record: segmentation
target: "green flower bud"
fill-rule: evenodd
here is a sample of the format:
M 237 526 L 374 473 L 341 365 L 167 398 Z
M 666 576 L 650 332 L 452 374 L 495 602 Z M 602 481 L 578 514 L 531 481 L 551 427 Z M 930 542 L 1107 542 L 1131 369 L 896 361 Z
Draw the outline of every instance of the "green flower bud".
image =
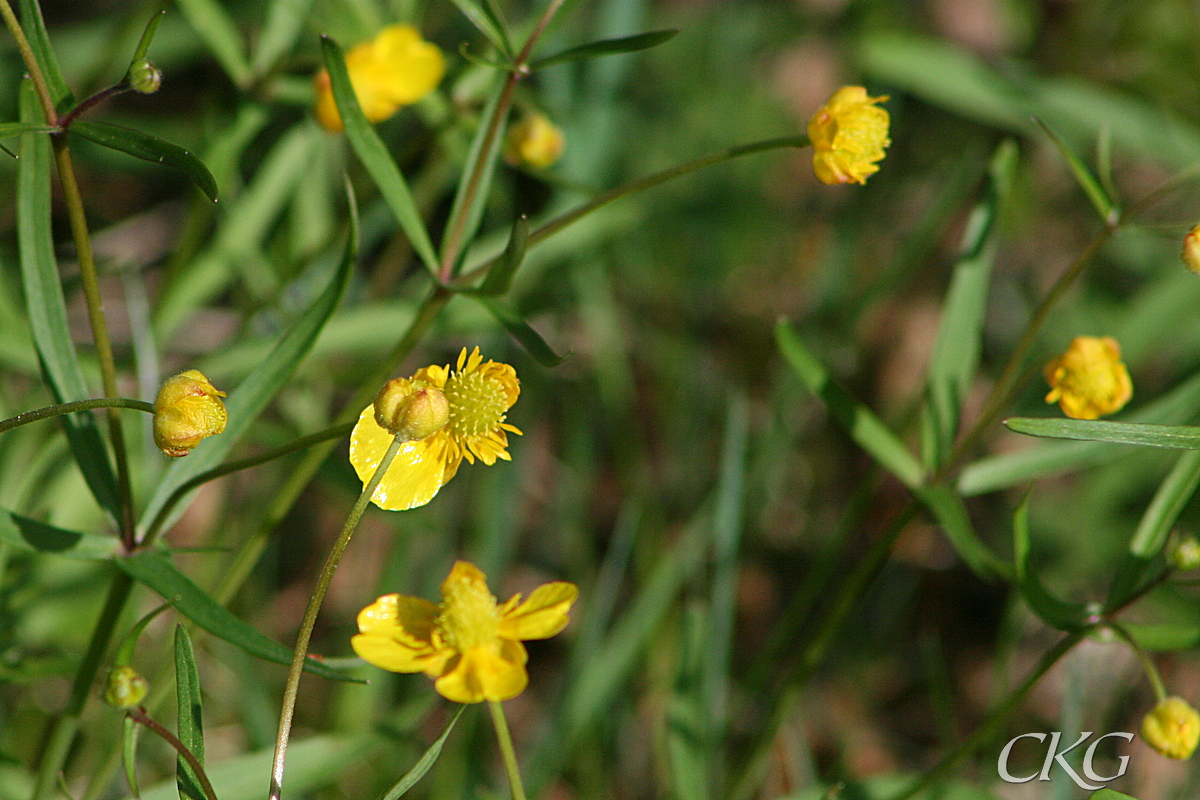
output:
M 1173 545 L 1169 553 L 1169 560 L 1176 569 L 1183 571 L 1192 570 L 1200 567 L 1200 543 L 1193 535 L 1182 538 Z
M 414 441 L 424 439 L 442 429 L 449 422 L 450 409 L 449 402 L 442 391 L 421 381 L 400 378 L 391 380 L 381 389 L 374 403 L 376 422 L 384 429 L 405 441 Z
M 119 666 L 110 671 L 104 696 L 105 701 L 110 705 L 119 709 L 128 709 L 139 705 L 144 698 L 148 691 L 148 681 L 130 666 Z
M 128 79 L 131 86 L 135 91 L 141 94 L 152 94 L 158 91 L 162 82 L 162 72 L 151 63 L 143 59 L 132 65 L 128 74 Z

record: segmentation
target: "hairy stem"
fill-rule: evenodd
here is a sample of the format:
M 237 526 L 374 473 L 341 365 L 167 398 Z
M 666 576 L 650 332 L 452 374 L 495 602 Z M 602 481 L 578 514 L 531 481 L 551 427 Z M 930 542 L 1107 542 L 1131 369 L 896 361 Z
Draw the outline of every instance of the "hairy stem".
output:
M 50 406 L 25 412 L 0 422 L 0 433 L 37 421 L 75 412 L 101 408 L 132 409 L 154 414 L 154 404 L 143 401 L 123 398 L 95 398 Z

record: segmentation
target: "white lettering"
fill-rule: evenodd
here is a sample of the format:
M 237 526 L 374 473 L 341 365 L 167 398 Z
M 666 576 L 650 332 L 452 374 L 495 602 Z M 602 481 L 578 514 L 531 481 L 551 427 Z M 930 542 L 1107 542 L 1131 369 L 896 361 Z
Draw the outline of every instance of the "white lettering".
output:
M 1068 762 L 1062 757 L 1091 737 L 1092 731 L 1081 732 L 1080 736 L 1074 744 L 1058 753 L 1057 748 L 1061 734 L 1057 732 L 1053 732 L 1046 759 L 1039 777 L 1040 781 L 1050 781 L 1049 772 L 1055 761 L 1070 775 L 1072 779 L 1080 788 L 1090 791 L 1098 791 L 1103 786 L 1094 786 L 1084 783 Z
M 1009 741 L 1002 750 L 999 757 L 997 766 L 1000 777 L 1007 783 L 1018 784 L 1029 782 L 1038 776 L 1037 772 L 1025 778 L 1017 778 L 1011 775 L 1008 770 L 1008 759 L 1015 743 L 1019 740 L 1025 738 L 1034 738 L 1041 742 L 1045 741 L 1047 733 L 1027 733 L 1018 736 Z
M 1135 734 L 1127 732 L 1112 732 L 1099 737 L 1086 750 L 1082 765 L 1084 774 L 1091 780 L 1102 783 L 1114 780 L 1124 775 L 1128 765 L 1129 755 L 1123 755 L 1119 757 L 1119 767 L 1115 775 L 1107 777 L 1097 775 L 1094 770 L 1093 763 L 1096 747 L 1107 737 L 1120 737 L 1128 742 L 1133 740 Z

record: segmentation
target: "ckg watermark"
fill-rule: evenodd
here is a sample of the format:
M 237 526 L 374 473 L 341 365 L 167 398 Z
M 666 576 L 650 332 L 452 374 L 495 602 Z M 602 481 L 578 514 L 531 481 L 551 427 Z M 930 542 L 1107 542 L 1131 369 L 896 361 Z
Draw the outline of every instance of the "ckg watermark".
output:
M 1080 766 L 1082 777 L 1067 760 L 1065 756 L 1088 741 L 1094 733 L 1089 731 L 1081 732 L 1075 743 L 1060 750 L 1060 744 L 1064 743 L 1061 732 L 1049 732 L 1024 733 L 1007 742 L 998 758 L 997 767 L 1000 778 L 1008 783 L 1021 784 L 1035 780 L 1050 781 L 1050 773 L 1056 766 L 1067 774 L 1076 785 L 1085 790 L 1094 791 L 1104 788 L 1105 784 L 1123 776 L 1128 768 L 1129 755 L 1121 755 L 1118 760 L 1119 767 L 1113 775 L 1098 775 L 1094 763 L 1097 748 L 1104 739 L 1119 738 L 1131 743 L 1135 734 L 1128 732 L 1113 732 L 1104 734 L 1092 740 L 1084 752 Z M 1015 776 L 1011 774 L 1008 763 L 1014 744 L 1025 738 L 1034 739 L 1044 744 L 1049 737 L 1045 758 L 1040 771 L 1026 776 Z

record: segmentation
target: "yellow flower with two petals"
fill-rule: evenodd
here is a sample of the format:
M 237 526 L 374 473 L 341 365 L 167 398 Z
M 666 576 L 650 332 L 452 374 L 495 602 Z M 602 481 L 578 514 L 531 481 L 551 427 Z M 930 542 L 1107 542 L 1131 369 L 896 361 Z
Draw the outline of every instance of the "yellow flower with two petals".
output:
M 887 111 L 875 105 L 889 99 L 885 96 L 870 98 L 862 86 L 847 86 L 839 89 L 822 108 L 817 111 L 808 123 L 807 132 L 814 151 L 813 160 L 814 171 L 818 179 L 826 184 L 865 183 L 867 177 L 879 170 L 877 163 L 885 157 L 885 147 L 891 144 L 888 133 L 890 119 Z
M 400 107 L 420 100 L 440 83 L 445 71 L 445 59 L 438 47 L 422 39 L 417 29 L 409 25 L 398 24 L 384 28 L 374 39 L 360 43 L 346 53 L 346 66 L 358 101 L 366 118 L 373 123 L 387 119 L 398 111 Z M 316 97 L 315 112 L 319 121 L 328 131 L 337 132 L 343 131 L 343 123 L 337 110 L 328 73 L 322 68 L 314 78 Z
M 1058 403 L 1066 416 L 1076 419 L 1093 420 L 1119 411 L 1132 397 L 1132 383 L 1126 367 L 1122 362 L 1119 344 L 1111 337 L 1078 336 L 1074 338 L 1066 351 L 1045 366 L 1044 376 L 1051 388 L 1045 399 L 1047 403 Z
M 472 464 L 476 458 L 490 466 L 498 459 L 509 460 L 507 433 L 521 434 L 520 430 L 505 422 L 507 412 L 519 397 L 519 382 L 512 366 L 488 360 L 484 362 L 477 346 L 469 357 L 465 348 L 460 353 L 455 372 L 447 366 L 432 365 L 418 370 L 411 378 L 394 381 L 389 385 L 414 394 L 425 388 L 438 389 L 449 405 L 448 421 L 429 436 L 403 443 L 371 498 L 376 505 L 387 510 L 404 510 L 427 504 L 455 474 L 464 458 Z M 385 454 L 394 435 L 378 423 L 374 404 L 365 408 L 351 434 L 349 454 L 351 463 L 365 487 Z
M 396 594 L 384 595 L 362 610 L 356 618 L 360 633 L 352 638 L 352 647 L 363 660 L 389 671 L 408 673 L 423 672 L 435 680 L 435 689 L 446 699 L 461 703 L 507 700 L 520 694 L 527 687 L 526 650 L 521 641 L 553 637 L 567 625 L 569 609 L 579 594 L 575 584 L 555 581 L 536 588 L 524 603 L 519 593 L 500 606 L 488 588 L 485 575 L 472 564 L 458 560 L 441 586 L 442 603 Z

